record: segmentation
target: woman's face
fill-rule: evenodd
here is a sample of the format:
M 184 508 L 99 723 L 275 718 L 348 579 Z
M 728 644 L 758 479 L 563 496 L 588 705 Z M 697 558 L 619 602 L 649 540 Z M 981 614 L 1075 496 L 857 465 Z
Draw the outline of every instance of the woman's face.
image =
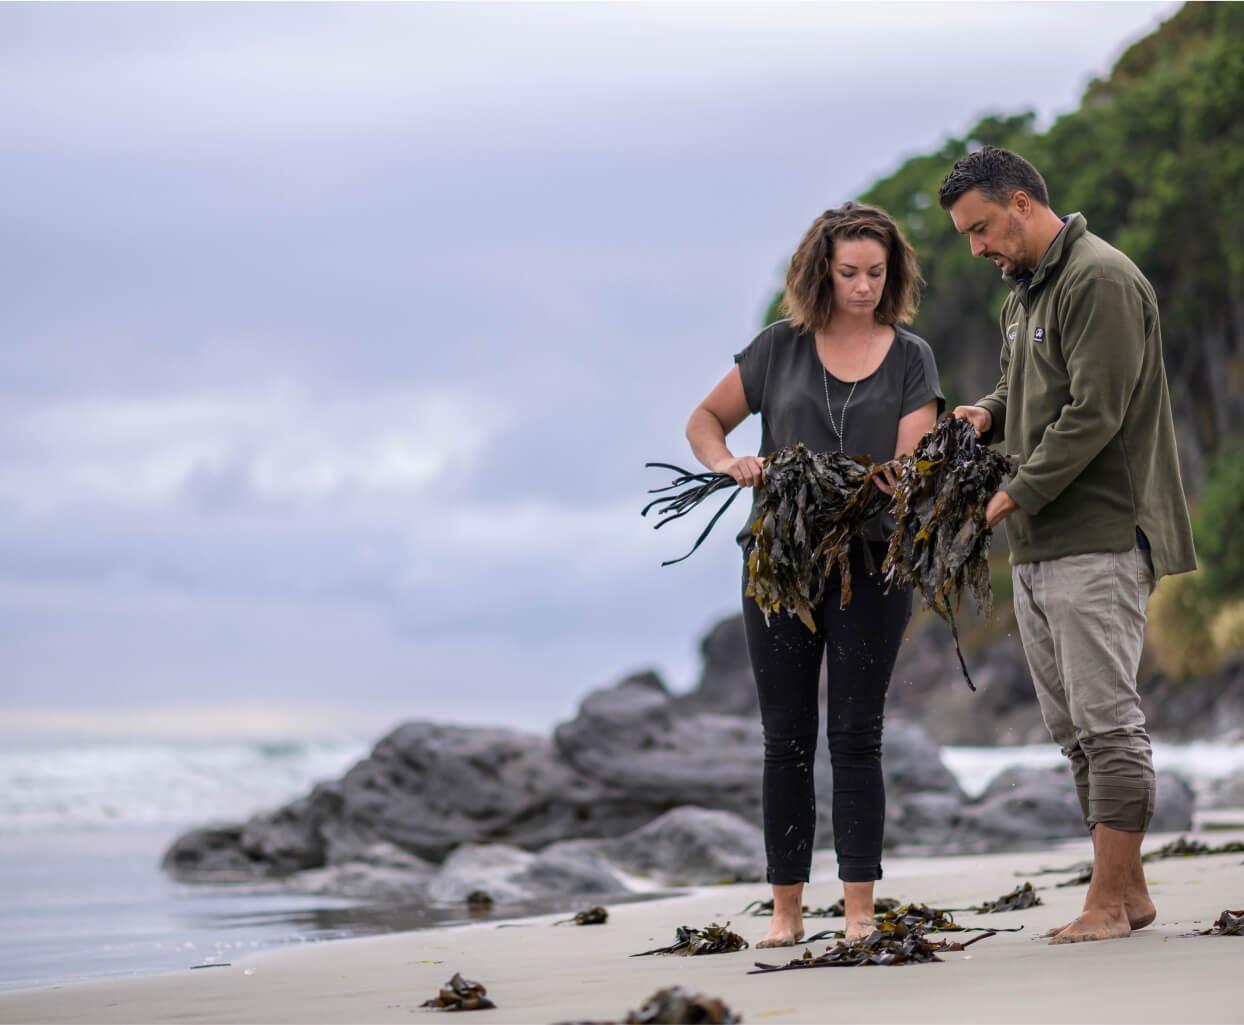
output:
M 831 268 L 834 292 L 834 308 L 857 314 L 873 313 L 879 305 L 885 289 L 887 268 L 887 253 L 885 247 L 874 239 L 863 238 L 835 242 Z

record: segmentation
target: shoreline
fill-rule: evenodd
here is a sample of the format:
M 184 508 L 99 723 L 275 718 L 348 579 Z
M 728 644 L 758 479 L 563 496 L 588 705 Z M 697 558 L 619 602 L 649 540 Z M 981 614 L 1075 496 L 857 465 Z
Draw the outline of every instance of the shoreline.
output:
M 961 953 L 947 953 L 943 963 L 864 971 L 825 969 L 769 975 L 747 975 L 756 960 L 779 964 L 802 955 L 803 947 L 755 951 L 768 921 L 740 913 L 750 901 L 769 897 L 765 883 L 700 887 L 678 896 L 610 905 L 610 921 L 604 926 L 550 926 L 557 914 L 336 940 L 250 954 L 228 965 L 0 993 L 0 1022 L 392 1022 L 437 1013 L 420 1007 L 455 971 L 484 984 L 498 1009 L 478 1013 L 495 1022 L 619 1021 L 664 986 L 679 984 L 722 1000 L 746 1021 L 1053 1021 L 1239 1021 L 1234 971 L 1244 950 L 1244 938 L 1189 935 L 1210 925 L 1223 909 L 1244 906 L 1244 856 L 1234 854 L 1162 860 L 1145 866 L 1159 911 L 1157 923 L 1125 940 L 1053 947 L 1038 938 L 1041 930 L 1075 916 L 1085 887 L 1055 887 L 1065 876 L 1035 874 L 1089 858 L 1091 845 L 1084 839 L 1028 853 L 889 858 L 877 895 L 956 908 L 998 897 L 1029 878 L 1039 889 L 1044 906 L 996 915 L 956 914 L 961 925 L 1025 926 L 1021 933 L 999 933 Z M 744 952 L 693 958 L 628 956 L 672 941 L 677 925 L 703 926 L 727 921 L 753 945 Z M 840 896 L 830 852 L 821 852 L 805 900 L 810 907 L 826 904 Z M 1243 823 L 1234 829 L 1193 830 L 1186 834 L 1214 846 L 1244 839 Z M 1143 848 L 1151 851 L 1180 834 L 1152 834 Z M 810 933 L 840 921 L 809 919 Z

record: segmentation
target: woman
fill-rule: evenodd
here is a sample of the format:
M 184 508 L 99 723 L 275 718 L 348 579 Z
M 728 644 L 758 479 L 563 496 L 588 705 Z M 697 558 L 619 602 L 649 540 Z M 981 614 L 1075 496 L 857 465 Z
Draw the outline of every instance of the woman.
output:
M 711 470 L 730 474 L 741 485 L 754 487 L 764 479 L 761 458 L 731 454 L 725 437 L 752 412 L 762 415 L 762 456 L 799 441 L 814 451 L 833 450 L 885 462 L 911 451 L 945 408 L 933 355 L 927 343 L 903 327 L 915 315 L 921 281 L 914 253 L 895 222 L 881 209 L 851 202 L 818 216 L 799 245 L 786 274 L 784 307 L 789 317 L 767 327 L 735 359 L 736 364 L 692 413 L 685 433 L 697 458 Z M 834 573 L 815 612 L 816 634 L 783 612 L 772 616 L 768 626 L 755 602 L 744 595 L 743 609 L 750 658 L 756 682 L 764 732 L 763 810 L 768 880 L 773 887 L 774 915 L 762 947 L 791 945 L 803 939 L 802 891 L 809 878 L 816 817 L 813 765 L 818 737 L 818 684 L 822 653 L 828 651 L 828 737 L 833 777 L 832 820 L 839 875 L 844 884 L 847 939 L 863 938 L 873 930 L 874 884 L 879 877 L 885 807 L 880 753 L 885 693 L 911 609 L 910 590 L 884 591 L 879 575 L 868 573 L 861 545 L 867 544 L 878 567 L 895 523 L 886 513 L 871 522 L 850 553 L 854 600 L 840 611 L 839 575 Z M 891 494 L 896 478 L 889 467 L 877 485 Z M 738 535 L 745 555 L 752 540 L 750 526 Z

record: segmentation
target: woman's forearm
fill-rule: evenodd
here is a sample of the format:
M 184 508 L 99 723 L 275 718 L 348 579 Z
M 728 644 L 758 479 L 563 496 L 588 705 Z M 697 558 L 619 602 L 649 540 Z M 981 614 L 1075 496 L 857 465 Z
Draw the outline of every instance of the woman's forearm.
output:
M 725 441 L 725 431 L 719 419 L 710 411 L 700 405 L 691 415 L 686 426 L 686 436 L 694 455 L 708 469 L 716 471 L 734 458 Z

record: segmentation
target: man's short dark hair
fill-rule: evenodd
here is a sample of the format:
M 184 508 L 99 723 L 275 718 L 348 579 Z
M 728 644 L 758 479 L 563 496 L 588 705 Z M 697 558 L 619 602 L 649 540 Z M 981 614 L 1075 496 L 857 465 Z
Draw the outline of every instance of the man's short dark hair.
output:
M 968 190 L 978 189 L 986 199 L 1003 204 L 1008 203 L 1014 192 L 1020 189 L 1043 206 L 1049 206 L 1048 192 L 1044 179 L 1034 166 L 1018 154 L 1002 148 L 988 145 L 958 160 L 940 187 L 939 199 L 942 209 L 949 210 Z

